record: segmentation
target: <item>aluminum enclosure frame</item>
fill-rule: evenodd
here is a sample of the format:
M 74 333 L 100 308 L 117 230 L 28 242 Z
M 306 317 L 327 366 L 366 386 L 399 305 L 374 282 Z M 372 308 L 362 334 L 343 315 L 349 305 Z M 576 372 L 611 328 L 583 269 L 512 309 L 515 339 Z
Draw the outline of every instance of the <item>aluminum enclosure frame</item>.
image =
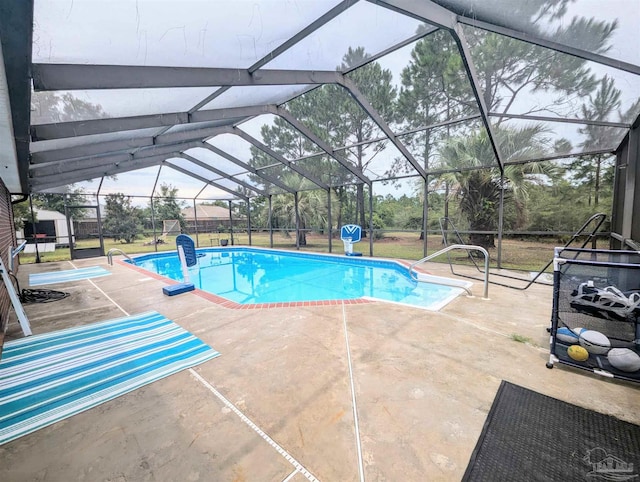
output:
M 242 123 L 257 116 L 268 114 L 280 117 L 320 149 L 317 155 L 327 155 L 354 177 L 353 184 L 367 184 L 372 191 L 373 181 L 339 153 L 347 146 L 330 146 L 312 133 L 310 128 L 286 110 L 286 103 L 299 94 L 277 103 L 204 110 L 199 110 L 232 87 L 293 85 L 308 86 L 310 90 L 321 85 L 332 84 L 342 86 L 385 135 L 381 138 L 362 142 L 388 141 L 401 153 L 415 173 L 393 179 L 415 176 L 427 181 L 428 176 L 449 171 L 425 169 L 399 138 L 403 133 L 395 133 L 349 77 L 344 74 L 439 30 L 446 30 L 455 41 L 473 92 L 482 124 L 487 133 L 495 159 L 495 166 L 501 171 L 507 163 L 500 151 L 491 119 L 495 117 L 632 129 L 628 123 L 532 115 L 504 114 L 492 112 L 485 102 L 478 76 L 462 26 L 467 25 L 526 42 L 635 75 L 640 75 L 640 66 L 468 16 L 429 0 L 366 0 L 372 4 L 425 22 L 431 26 L 420 34 L 416 34 L 343 71 L 270 69 L 262 68 L 359 2 L 355 0 L 345 0 L 336 5 L 246 69 L 111 65 L 51 64 L 31 64 L 35 90 L 123 89 L 208 86 L 216 89 L 188 110 L 147 115 L 34 125 L 30 129 L 32 145 L 28 160 L 21 156 L 22 193 L 44 190 L 84 180 L 108 176 L 153 166 L 169 166 L 200 181 L 206 178 L 174 163 L 173 159 L 185 159 L 261 196 L 272 196 L 268 184 L 296 196 L 299 191 L 268 175 L 265 168 L 256 168 L 206 141 L 220 134 L 232 134 L 265 153 L 318 188 L 329 192 L 333 186 L 302 167 L 298 162 L 314 156 L 310 155 L 295 159 L 287 159 L 240 128 Z M 197 147 L 207 149 L 266 181 L 266 189 L 253 186 L 184 152 Z M 87 140 L 85 144 L 80 137 L 132 131 L 131 137 L 125 140 Z M 72 146 L 46 149 L 46 140 L 75 138 Z M 583 155 L 587 152 L 575 152 L 526 162 Z M 3 38 L 3 45 L 25 40 Z M 16 133 L 16 144 L 24 147 L 24 141 Z M 142 134 L 142 129 L 157 129 L 153 134 Z M 614 149 L 589 152 L 610 153 Z M 464 122 L 460 118 L 446 122 Z

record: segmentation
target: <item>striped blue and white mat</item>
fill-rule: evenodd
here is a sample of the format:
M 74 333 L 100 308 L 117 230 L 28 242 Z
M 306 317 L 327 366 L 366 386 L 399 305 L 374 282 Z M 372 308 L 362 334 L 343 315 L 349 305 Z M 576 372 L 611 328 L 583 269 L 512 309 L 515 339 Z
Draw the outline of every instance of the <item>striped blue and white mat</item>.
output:
M 109 275 L 112 273 L 98 265 L 93 267 L 82 268 L 70 270 L 55 271 L 32 274 L 29 275 L 29 285 L 34 286 L 45 285 L 80 280 Z
M 148 312 L 141 314 L 29 337 L 5 343 L 0 362 L 0 445 L 88 409 L 164 377 L 218 356 L 218 352 L 184 329 L 157 312 Z

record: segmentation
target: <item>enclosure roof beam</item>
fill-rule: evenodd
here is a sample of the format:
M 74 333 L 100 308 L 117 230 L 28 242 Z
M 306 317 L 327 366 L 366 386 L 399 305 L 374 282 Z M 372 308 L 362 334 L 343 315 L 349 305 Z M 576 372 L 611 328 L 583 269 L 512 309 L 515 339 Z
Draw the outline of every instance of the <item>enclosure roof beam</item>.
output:
M 259 171 L 259 170 L 240 160 L 228 153 L 204 141 L 200 147 L 207 149 L 216 154 L 241 167 L 247 171 L 282 189 L 287 192 L 292 194 L 296 191 L 275 178 Z
M 339 163 L 350 172 L 364 183 L 369 185 L 372 181 L 360 171 L 353 166 L 350 162 L 340 155 L 319 137 L 314 134 L 310 129 L 296 118 L 288 111 L 282 107 L 278 107 L 273 109 L 272 113 L 284 119 L 302 134 L 314 143 L 327 154 Z
M 174 132 L 169 132 L 161 135 L 155 138 L 155 143 L 160 145 L 165 144 L 177 143 L 181 141 L 198 140 L 202 141 L 220 134 L 229 132 L 231 128 L 230 126 L 220 126 L 216 127 L 207 127 L 191 129 Z
M 505 166 L 514 165 L 519 165 L 533 163 L 544 162 L 563 159 L 586 156 L 605 155 L 614 155 L 615 153 L 613 149 L 596 149 L 582 152 L 559 154 L 530 159 L 505 162 Z M 429 171 L 429 175 L 440 175 L 448 173 L 461 172 L 465 172 L 479 170 L 495 169 L 497 166 L 489 165 L 484 166 L 474 166 L 461 168 L 441 169 Z
M 47 150 L 33 155 L 31 171 L 38 172 L 45 167 L 57 170 L 67 170 L 63 166 L 72 165 L 67 163 L 75 162 L 86 163 L 95 161 L 100 164 L 112 159 L 121 160 L 132 157 L 137 158 L 144 157 L 149 151 L 158 152 L 176 152 L 202 146 L 202 139 L 214 136 L 219 133 L 229 132 L 227 127 L 198 129 L 172 134 L 167 134 L 155 139 L 151 137 L 142 137 L 134 143 L 141 148 L 133 152 L 129 152 L 137 146 L 127 145 L 132 141 L 116 141 L 109 147 L 113 148 L 122 147 L 120 151 L 104 153 L 100 151 L 97 155 L 53 161 L 46 157 Z M 194 135 L 187 136 L 188 131 Z M 180 138 L 176 139 L 178 133 Z
M 188 149 L 199 145 L 201 141 L 201 137 L 182 141 L 162 143 L 155 143 L 152 137 L 141 137 L 135 139 L 124 141 L 116 141 L 78 146 L 78 149 L 72 148 L 66 148 L 57 150 L 43 151 L 33 153 L 31 162 L 32 168 L 37 169 L 40 165 L 45 164 L 64 163 L 72 160 L 83 159 L 112 155 L 133 154 L 147 148 L 166 146 L 170 145 L 177 149 Z M 96 150 L 84 148 L 96 146 Z
M 542 38 L 533 34 L 523 32 L 510 28 L 458 14 L 428 0 L 369 0 L 370 2 L 452 31 L 456 28 L 456 24 L 460 23 L 485 30 L 563 53 L 589 61 L 594 62 L 635 74 L 640 75 L 640 66 L 608 57 L 600 54 Z
M 414 35 L 391 46 L 386 49 L 368 57 L 357 63 L 350 66 L 346 69 L 341 71 L 343 75 L 349 73 L 367 64 L 374 62 L 388 54 L 393 52 L 421 39 L 439 30 L 439 27 L 430 27 L 421 33 Z M 294 95 L 286 100 L 278 104 L 282 105 L 319 87 L 318 85 L 314 85 Z
M 139 158 L 121 162 L 102 165 L 88 168 L 78 169 L 71 171 L 43 176 L 39 176 L 30 178 L 29 182 L 32 192 L 79 182 L 94 179 L 100 177 L 106 177 L 124 173 L 129 171 L 141 169 L 162 164 L 163 161 L 173 156 L 164 154 L 151 157 Z M 177 151 L 175 155 L 180 154 Z
M 376 61 L 379 59 L 404 47 L 418 41 L 439 30 L 439 27 L 432 26 L 420 33 L 416 34 L 381 51 L 364 59 L 360 62 L 350 66 L 341 72 L 345 74 L 349 73 L 363 66 Z
M 234 127 L 232 133 L 250 143 L 255 147 L 275 159 L 279 162 L 315 184 L 319 187 L 325 190 L 329 190 L 329 186 L 304 169 L 291 162 L 275 151 L 248 134 L 238 128 Z
M 631 127 L 631 123 L 616 122 L 597 120 L 570 118 L 561 117 L 543 116 L 527 114 L 514 114 L 494 112 L 489 112 L 489 117 L 509 118 L 550 122 L 567 123 L 608 127 L 612 127 L 629 129 Z
M 344 0 L 315 20 L 296 34 L 289 38 L 275 49 L 249 67 L 248 71 L 253 72 L 257 70 L 314 32 L 358 2 L 360 0 Z
M 480 115 L 476 115 L 472 116 L 468 116 L 463 118 L 452 120 L 444 121 L 403 131 L 396 133 L 398 137 L 423 131 L 427 131 L 436 128 L 466 122 L 480 118 Z M 376 142 L 385 141 L 389 139 L 385 136 L 371 139 L 342 146 L 336 147 L 333 151 L 340 151 L 345 150 L 362 145 L 370 144 Z M 294 162 L 314 157 L 322 153 L 318 152 L 296 158 L 292 160 Z
M 502 158 L 493 129 L 488 117 L 488 107 L 483 98 L 478 77 L 462 27 L 458 22 L 458 16 L 453 12 L 429 0 L 369 0 L 376 4 L 446 29 L 450 32 L 456 43 L 480 111 L 480 114 L 500 170 L 502 171 Z
M 414 128 L 402 131 L 400 131 L 395 135 L 399 136 L 403 136 L 419 132 L 431 130 L 436 128 L 448 126 L 471 121 L 476 120 L 481 118 L 480 114 L 476 114 L 454 119 L 438 122 L 432 124 L 424 125 Z M 339 148 L 342 149 L 352 147 L 352 145 L 341 147 Z M 384 138 L 376 139 L 377 140 L 381 140 Z
M 532 34 L 523 32 L 506 27 L 460 15 L 457 17 L 458 22 L 505 36 L 531 44 L 536 45 L 585 60 L 635 74 L 640 76 L 640 66 L 638 65 L 611 58 L 600 54 L 539 37 Z
M 457 22 L 457 15 L 453 12 L 429 0 L 367 0 L 371 3 L 381 6 L 393 11 L 409 16 L 436 26 L 451 30 Z
M 170 162 L 165 162 L 165 165 L 173 169 L 186 175 L 210 185 L 216 188 L 229 193 L 234 196 L 247 201 L 248 197 L 240 193 L 234 191 L 213 181 L 207 179 L 199 175 L 189 171 L 185 169 Z
M 88 157 L 105 154 L 115 153 L 123 151 L 131 151 L 142 147 L 146 147 L 154 145 L 152 137 L 146 136 L 123 140 L 109 141 L 86 144 L 71 147 L 55 149 L 45 149 L 32 151 L 31 156 L 31 164 L 34 165 L 67 160 L 82 157 Z M 41 149 L 38 143 L 31 143 L 32 149 Z
M 35 165 L 30 168 L 30 173 L 32 177 L 44 176 L 55 174 L 59 174 L 80 169 L 84 169 L 122 162 L 130 160 L 166 154 L 172 154 L 181 150 L 185 150 L 199 145 L 199 141 L 192 141 L 187 143 L 183 142 L 176 144 L 159 145 L 142 148 L 134 153 L 126 152 L 81 158 L 40 165 Z
M 456 43 L 471 85 L 475 97 L 477 102 L 481 117 L 483 123 L 495 157 L 501 173 L 503 172 L 503 162 L 502 157 L 494 130 L 488 116 L 489 108 L 486 103 L 480 86 L 480 82 L 465 35 L 460 24 L 456 24 L 454 29 L 452 35 Z
M 354 99 L 363 109 L 380 128 L 391 142 L 402 154 L 418 173 L 424 178 L 427 174 L 423 168 L 392 131 L 386 122 L 377 111 L 369 102 L 366 98 L 359 90 L 353 81 L 344 76 L 339 84 L 346 89 Z
M 533 162 L 543 162 L 569 158 L 582 157 L 594 156 L 601 155 L 615 155 L 615 148 L 604 148 L 602 149 L 595 149 L 584 151 L 571 153 L 557 154 L 540 157 L 527 160 L 506 162 L 505 165 L 512 165 L 525 164 Z
M 186 153 L 183 153 L 179 156 L 191 162 L 204 169 L 214 173 L 228 180 L 246 188 L 259 194 L 263 196 L 267 196 L 269 194 L 267 192 L 257 187 L 251 185 L 228 174 L 221 170 L 209 165 L 206 163 Z
M 445 8 L 426 0 L 368 0 L 374 3 L 441 27 L 453 30 L 457 23 L 464 24 L 475 27 L 549 49 L 620 70 L 640 75 L 640 65 L 619 60 L 603 55 L 550 40 L 528 33 L 462 15 L 458 15 Z
M 32 142 L 107 133 L 133 130 L 170 125 L 182 124 L 190 121 L 188 114 L 183 112 L 176 112 L 151 115 L 111 118 L 104 118 L 78 121 L 60 122 L 44 124 L 37 124 L 30 127 L 31 138 Z
M 444 121 L 395 133 L 398 137 L 410 134 L 429 130 L 440 127 L 466 122 L 480 118 L 480 115 L 475 115 L 457 119 Z M 385 141 L 389 139 L 385 136 L 354 143 L 343 146 L 335 147 L 333 151 L 340 151 L 345 150 L 362 145 L 370 144 L 376 142 Z M 309 154 L 292 160 L 294 162 L 314 157 L 323 153 L 319 152 Z
M 249 117 L 269 113 L 271 105 L 260 105 L 245 107 L 213 109 L 194 112 L 177 112 L 113 118 L 106 118 L 35 125 L 31 125 L 31 137 L 33 142 L 55 139 L 90 135 L 158 127 L 170 127 L 176 125 L 215 121 L 225 121 L 224 125 L 231 125 Z
M 169 88 L 195 87 L 240 86 L 301 85 L 335 83 L 339 73 L 335 71 L 293 70 L 272 70 L 262 69 L 251 72 L 245 69 L 231 68 L 180 67 L 119 65 L 73 64 L 49 64 L 37 63 L 32 65 L 34 91 L 116 89 Z
M 191 114 L 196 112 L 200 109 L 208 104 L 216 98 L 223 94 L 231 88 L 230 86 L 223 86 L 225 87 L 220 87 L 203 99 L 190 109 L 187 112 Z M 160 133 L 164 132 L 167 128 L 165 127 Z
M 251 74 L 262 67 L 314 32 L 358 2 L 360 0 L 344 0 L 315 20 L 296 34 L 289 38 L 277 47 L 250 66 L 247 70 Z M 216 89 L 213 93 L 206 97 L 189 110 L 190 113 L 197 111 L 222 94 L 231 88 L 227 86 Z

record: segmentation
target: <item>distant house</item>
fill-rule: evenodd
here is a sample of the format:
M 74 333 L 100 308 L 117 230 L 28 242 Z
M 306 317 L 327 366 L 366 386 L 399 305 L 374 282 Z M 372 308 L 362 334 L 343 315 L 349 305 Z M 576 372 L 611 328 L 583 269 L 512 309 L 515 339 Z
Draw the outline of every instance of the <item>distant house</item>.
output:
M 96 217 L 88 217 L 86 218 L 74 219 L 73 224 L 74 230 L 76 234 L 76 239 L 85 239 L 95 237 L 98 235 L 98 221 Z
M 73 227 L 76 239 L 81 239 L 96 238 L 99 232 L 98 225 L 97 213 L 95 209 L 84 210 L 84 217 L 73 218 Z M 101 221 L 103 223 L 106 215 L 106 205 L 99 205 Z
M 209 205 L 197 204 L 195 209 L 192 207 L 186 208 L 181 211 L 186 223 L 187 231 L 191 233 L 196 231 L 195 226 L 197 217 L 197 232 L 214 232 L 228 229 L 230 225 L 229 210 L 226 208 L 214 205 Z M 246 220 L 244 216 L 238 216 L 234 214 L 233 219 L 233 228 L 244 229 L 246 226 Z

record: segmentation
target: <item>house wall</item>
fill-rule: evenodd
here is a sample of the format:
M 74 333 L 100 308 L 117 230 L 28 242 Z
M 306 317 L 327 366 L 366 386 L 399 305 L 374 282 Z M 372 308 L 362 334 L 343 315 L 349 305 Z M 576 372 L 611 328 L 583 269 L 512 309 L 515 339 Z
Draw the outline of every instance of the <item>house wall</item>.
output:
M 13 223 L 13 213 L 11 205 L 11 195 L 0 177 L 0 255 L 6 267 L 8 264 L 8 251 L 9 247 L 16 247 L 15 231 Z M 0 333 L 4 333 L 7 323 L 9 310 L 11 303 L 8 292 L 4 284 L 0 282 Z M 0 348 L 2 344 L 2 336 L 0 336 Z M 16 264 L 16 272 L 17 270 L 17 262 Z
M 97 220 L 80 219 L 82 220 L 73 220 L 73 230 L 75 235 L 75 239 L 86 239 L 97 236 L 98 230 L 98 224 Z
M 210 232 L 218 232 L 219 230 L 228 231 L 230 223 L 228 219 L 223 220 L 217 219 L 200 219 L 199 217 L 197 225 L 197 231 L 201 233 Z M 192 234 L 196 232 L 195 220 L 191 219 L 186 219 L 185 226 L 188 234 Z M 246 229 L 246 221 L 242 220 L 234 220 L 233 223 L 234 230 L 241 229 Z

